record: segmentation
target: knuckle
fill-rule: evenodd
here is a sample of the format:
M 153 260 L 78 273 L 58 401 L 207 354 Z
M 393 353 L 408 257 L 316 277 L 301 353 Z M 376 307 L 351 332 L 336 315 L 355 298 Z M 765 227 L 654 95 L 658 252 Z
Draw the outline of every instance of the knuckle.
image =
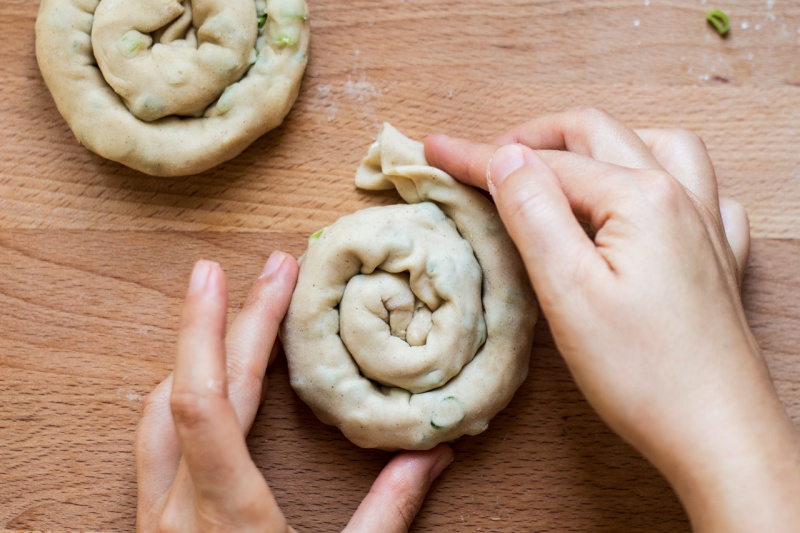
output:
M 729 198 L 720 198 L 720 209 L 725 218 L 734 218 L 749 224 L 749 218 L 745 207 L 737 201 Z
M 701 137 L 695 133 L 689 130 L 677 128 L 677 129 L 668 130 L 667 134 L 667 138 L 671 148 L 683 151 L 697 152 L 700 151 L 705 152 L 707 149 L 705 144 Z
M 140 415 L 140 420 L 149 418 L 160 413 L 167 405 L 166 398 L 163 394 L 158 394 L 158 391 L 153 391 L 146 396 L 142 404 Z
M 378 487 L 373 486 L 370 490 L 375 499 L 382 502 L 386 513 L 393 518 L 390 522 L 402 523 L 405 527 L 405 531 L 409 529 L 421 506 L 424 496 L 427 491 L 427 486 L 421 486 L 418 481 L 411 477 L 395 472 Z
M 406 498 L 404 498 L 394 502 L 395 511 L 400 519 L 405 525 L 406 529 L 410 529 L 412 523 L 418 512 L 420 507 L 420 503 Z
M 541 188 L 537 187 L 514 186 L 509 188 L 507 192 L 509 198 L 504 202 L 509 218 L 516 223 L 527 224 L 530 219 L 542 209 L 547 209 L 548 201 L 547 195 Z
M 245 301 L 239 313 L 240 316 L 257 307 L 259 303 L 264 297 L 265 289 L 269 284 L 269 280 L 266 278 L 258 278 L 251 287 L 248 293 Z
M 659 171 L 654 171 L 646 170 L 641 173 L 644 185 L 644 193 L 650 204 L 658 206 L 671 207 L 676 206 L 682 202 L 686 197 L 686 193 L 681 184 L 673 177 L 667 173 Z
M 170 507 L 167 507 L 161 516 L 156 526 L 157 533 L 179 533 L 181 530 L 181 526 L 176 513 L 172 512 Z
M 189 428 L 201 426 L 209 420 L 210 411 L 209 400 L 206 396 L 193 392 L 173 391 L 170 400 L 170 406 L 175 423 Z
M 142 403 L 140 414 L 136 429 L 137 439 L 141 438 L 143 434 L 151 424 L 155 423 L 169 412 L 169 396 L 165 389 L 160 386 L 147 395 Z
M 280 324 L 284 317 L 288 306 L 288 301 L 285 305 L 281 305 L 278 301 L 268 300 L 264 302 L 261 312 L 264 320 L 269 324 Z
M 421 506 L 421 501 L 413 495 L 409 495 L 410 489 L 401 482 L 394 486 L 398 487 L 391 489 L 391 493 L 386 501 L 391 505 L 389 512 L 395 515 L 398 521 L 401 521 L 404 525 L 406 530 L 409 529 Z
M 237 319 L 241 319 L 246 321 L 251 320 L 261 323 L 265 321 L 268 323 L 279 323 L 283 318 L 288 301 L 284 304 L 281 303 L 286 299 L 281 297 L 281 291 L 277 289 L 275 283 L 269 279 L 265 278 L 256 281 L 250 292 L 244 305 L 239 313 Z
M 591 124 L 599 124 L 606 123 L 613 120 L 613 118 L 608 112 L 601 108 L 592 106 L 580 106 L 573 109 L 572 113 L 579 121 Z
M 253 364 L 248 364 L 243 354 L 238 353 L 236 348 L 229 349 L 227 371 L 229 385 L 241 386 L 248 390 L 253 389 L 253 390 L 260 389 L 264 376 Z

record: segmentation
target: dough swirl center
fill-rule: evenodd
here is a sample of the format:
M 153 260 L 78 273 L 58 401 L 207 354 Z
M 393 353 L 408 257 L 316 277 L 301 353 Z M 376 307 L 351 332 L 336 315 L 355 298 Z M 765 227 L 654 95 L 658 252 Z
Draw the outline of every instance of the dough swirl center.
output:
M 103 0 L 97 7 L 91 37 L 97 63 L 107 82 L 124 101 L 131 113 L 142 120 L 151 121 L 170 115 L 201 116 L 207 107 L 218 98 L 226 87 L 239 80 L 256 58 L 255 45 L 258 32 L 258 18 L 255 3 L 251 0 L 183 0 L 142 0 L 138 2 L 127 0 Z
M 434 203 L 425 202 L 414 205 L 400 205 L 389 208 L 367 209 L 340 220 L 312 244 L 314 262 L 333 266 L 327 271 L 332 278 L 324 281 L 327 285 L 342 287 L 339 314 L 340 338 L 364 376 L 382 385 L 401 388 L 413 393 L 421 393 L 443 386 L 471 361 L 487 337 L 481 299 L 482 272 L 470 246 L 460 235 L 452 223 Z

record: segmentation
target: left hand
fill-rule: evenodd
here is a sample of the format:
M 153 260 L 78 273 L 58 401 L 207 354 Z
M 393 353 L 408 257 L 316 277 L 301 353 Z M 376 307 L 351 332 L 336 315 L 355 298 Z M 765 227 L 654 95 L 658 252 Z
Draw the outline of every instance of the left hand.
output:
M 249 454 L 245 440 L 265 392 L 267 365 L 276 357 L 276 332 L 289 304 L 298 274 L 297 262 L 287 254 L 274 252 L 251 289 L 246 302 L 226 336 L 227 290 L 225 275 L 218 264 L 200 260 L 194 267 L 185 301 L 179 330 L 175 371 L 147 397 L 137 430 L 136 451 L 138 490 L 137 531 L 292 531 L 265 480 Z M 453 459 L 452 450 L 444 444 L 426 452 L 400 452 L 387 464 L 347 526 L 349 531 L 407 532 L 432 482 Z

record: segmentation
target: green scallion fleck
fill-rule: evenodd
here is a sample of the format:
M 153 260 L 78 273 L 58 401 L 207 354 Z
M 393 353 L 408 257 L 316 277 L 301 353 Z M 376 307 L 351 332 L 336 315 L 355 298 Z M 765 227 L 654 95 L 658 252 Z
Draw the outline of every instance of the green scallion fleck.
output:
M 267 19 L 267 15 L 265 14 L 258 17 L 258 25 L 259 29 L 264 27 L 265 24 Z
M 309 245 L 316 241 L 316 240 L 320 238 L 320 237 L 324 231 L 325 228 L 322 229 L 312 234 L 308 239 L 308 243 Z
M 129 59 L 134 57 L 142 50 L 147 48 L 148 44 L 144 39 L 146 38 L 139 32 L 134 30 L 130 30 L 122 36 L 117 44 L 118 48 L 124 57 L 129 58 Z
M 435 429 L 442 429 L 443 426 L 440 426 L 436 424 L 432 421 L 431 420 L 430 425 Z
M 720 36 L 726 36 L 730 29 L 730 22 L 728 16 L 723 12 L 719 10 L 711 10 L 706 15 L 706 19 L 708 23 L 712 25 Z
M 275 43 L 280 45 L 283 46 L 294 46 L 296 43 L 296 41 L 290 37 L 285 35 L 277 37 L 274 41 Z

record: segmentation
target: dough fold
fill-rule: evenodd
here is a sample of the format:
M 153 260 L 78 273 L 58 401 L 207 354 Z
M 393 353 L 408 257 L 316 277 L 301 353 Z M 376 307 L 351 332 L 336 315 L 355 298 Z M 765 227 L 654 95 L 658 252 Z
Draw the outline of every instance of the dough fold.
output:
M 309 238 L 309 248 L 301 260 L 299 280 L 281 330 L 293 388 L 324 423 L 335 425 L 354 443 L 364 448 L 401 449 L 427 449 L 465 434 L 474 435 L 486 430 L 489 420 L 507 405 L 527 374 L 537 309 L 524 266 L 492 203 L 478 192 L 426 163 L 423 146 L 386 124 L 356 173 L 356 186 L 371 190 L 396 189 L 408 205 L 369 208 L 343 217 Z
M 177 176 L 201 172 L 238 155 L 257 138 L 280 124 L 296 100 L 307 61 L 309 33 L 305 0 L 51 0 L 42 0 L 36 24 L 36 55 L 42 74 L 59 110 L 80 142 L 99 155 L 156 176 Z

